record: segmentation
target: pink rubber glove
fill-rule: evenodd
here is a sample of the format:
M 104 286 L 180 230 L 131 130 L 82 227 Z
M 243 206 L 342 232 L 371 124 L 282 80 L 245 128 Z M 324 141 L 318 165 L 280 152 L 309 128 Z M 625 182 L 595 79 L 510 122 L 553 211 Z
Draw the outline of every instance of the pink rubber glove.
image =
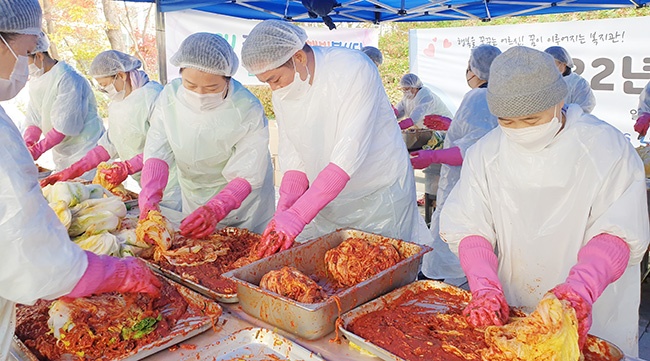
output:
M 481 327 L 493 325 L 504 325 L 509 319 L 509 307 L 507 303 L 497 274 L 498 260 L 491 244 L 484 238 L 480 236 L 468 236 L 461 241 L 459 247 L 459 255 L 460 263 L 466 275 L 473 298 L 463 312 L 469 324 L 475 327 Z
M 107 169 L 102 169 L 101 171 L 104 175 L 107 182 L 114 186 L 117 186 L 124 182 L 128 176 L 136 173 L 142 170 L 143 166 L 143 154 L 141 153 L 128 160 L 120 162 L 115 162 L 111 164 L 111 168 Z
M 159 280 L 143 262 L 136 258 L 132 257 L 121 259 L 109 256 L 98 256 L 91 252 L 85 251 L 88 258 L 88 266 L 85 272 L 72 291 L 64 297 L 71 298 L 76 298 L 89 296 L 93 294 L 98 294 L 110 292 L 131 293 L 146 293 L 159 297 L 161 284 Z
M 38 142 L 42 133 L 42 131 L 39 127 L 35 126 L 29 126 L 25 131 L 23 137 L 25 143 L 28 148 L 31 147 Z
M 642 113 L 638 118 L 634 126 L 634 130 L 641 136 L 645 136 L 650 126 L 650 113 Z
M 410 118 L 406 118 L 398 123 L 399 126 L 401 130 L 403 130 L 412 127 L 414 124 L 413 120 Z
M 246 180 L 242 178 L 235 178 L 228 183 L 222 190 L 203 206 L 198 208 L 182 221 L 180 227 L 181 234 L 186 237 L 201 239 L 207 237 L 213 233 L 218 223 L 222 220 L 233 210 L 239 208 L 241 204 L 252 191 L 250 183 Z
M 318 175 L 311 186 L 290 208 L 285 211 L 277 211 L 273 218 L 262 235 L 258 256 L 263 257 L 273 254 L 280 250 L 284 250 L 291 247 L 295 239 L 309 222 L 315 218 L 318 213 L 328 204 L 341 193 L 350 178 L 346 172 L 334 163 L 329 163 Z
M 169 166 L 165 161 L 155 158 L 149 158 L 144 164 L 141 177 L 141 191 L 139 195 L 138 202 L 140 213 L 140 220 L 145 219 L 149 211 L 154 210 L 159 210 L 159 204 L 162 199 L 163 193 L 168 181 L 169 173 Z
M 414 169 L 423 169 L 434 163 L 438 163 L 447 164 L 451 166 L 458 166 L 462 165 L 463 159 L 459 147 L 453 147 L 453 148 L 434 150 L 422 150 L 409 153 L 412 157 L 410 160 Z
M 104 147 L 100 146 L 97 146 L 91 150 L 81 159 L 62 171 L 55 173 L 41 180 L 40 183 L 41 187 L 58 182 L 76 178 L 81 176 L 88 171 L 96 167 L 101 162 L 109 160 L 110 156 Z
M 450 118 L 443 116 L 433 114 L 435 115 L 426 115 L 424 118 L 424 125 L 428 128 L 434 130 L 439 130 L 444 131 L 448 130 L 452 120 Z
M 277 211 L 285 211 L 295 203 L 295 201 L 301 197 L 309 187 L 309 182 L 305 173 L 297 170 L 290 170 L 284 173 L 279 190 L 279 198 L 277 206 Z
M 35 161 L 39 159 L 42 154 L 49 150 L 63 141 L 66 136 L 52 128 L 45 136 L 44 138 L 32 146 L 28 148 L 32 156 Z
M 400 116 L 399 115 L 399 112 L 397 108 L 393 105 L 391 103 L 391 106 L 393 110 L 396 117 Z
M 578 321 L 579 345 L 581 349 L 585 344 L 588 332 L 592 323 L 592 306 L 608 285 L 614 282 L 622 276 L 626 269 L 630 258 L 630 248 L 623 239 L 606 233 L 602 233 L 592 238 L 578 253 L 578 261 L 571 269 L 565 283 L 559 285 L 551 290 L 558 298 L 569 301 L 575 310 Z

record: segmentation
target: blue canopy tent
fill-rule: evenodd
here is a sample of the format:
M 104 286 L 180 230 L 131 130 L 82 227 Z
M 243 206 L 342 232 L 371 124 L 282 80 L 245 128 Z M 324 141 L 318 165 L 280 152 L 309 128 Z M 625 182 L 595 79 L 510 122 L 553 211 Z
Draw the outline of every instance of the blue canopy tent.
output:
M 566 0 L 562 1 L 518 0 L 514 1 L 500 0 L 343 0 L 339 3 L 335 0 L 305 0 L 314 3 L 329 3 L 335 6 L 328 14 L 334 22 L 369 22 L 374 23 L 398 21 L 425 21 L 478 20 L 487 21 L 504 17 L 537 15 L 574 12 L 648 6 L 649 0 Z M 157 35 L 159 59 L 165 59 L 164 28 L 164 13 L 168 12 L 191 9 L 235 17 L 257 20 L 274 19 L 284 19 L 301 22 L 322 22 L 322 18 L 312 18 L 300 0 L 122 0 L 136 2 L 155 2 L 157 11 Z M 160 61 L 161 80 L 165 83 L 166 66 L 165 61 Z

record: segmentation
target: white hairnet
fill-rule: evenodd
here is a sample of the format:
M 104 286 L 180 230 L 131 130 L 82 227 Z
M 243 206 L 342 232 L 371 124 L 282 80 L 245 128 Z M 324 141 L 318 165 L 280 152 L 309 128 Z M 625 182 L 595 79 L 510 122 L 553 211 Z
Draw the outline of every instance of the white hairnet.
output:
M 41 32 L 38 37 L 37 43 L 35 49 L 30 53 L 33 54 L 47 52 L 50 46 L 50 42 L 46 34 Z
M 502 52 L 497 47 L 487 44 L 483 44 L 476 47 L 472 50 L 469 62 L 469 66 L 471 71 L 479 78 L 487 81 L 489 77 L 489 72 L 492 61 Z
M 558 46 L 551 46 L 545 50 L 545 52 L 551 55 L 557 60 L 565 64 L 570 68 L 574 68 L 574 64 L 572 59 L 567 50 L 562 47 Z
M 378 66 L 382 64 L 383 62 L 383 56 L 381 52 L 378 48 L 371 46 L 365 46 L 360 50 L 363 52 Z
M 403 76 L 400 81 L 400 87 L 422 88 L 423 84 L 419 77 L 417 75 L 410 73 L 408 73 Z
M 115 75 L 119 72 L 123 72 L 127 73 L 133 70 L 139 69 L 142 65 L 141 61 L 132 56 L 116 50 L 108 50 L 97 55 L 93 60 L 90 66 L 89 75 L 95 78 L 109 77 Z
M 242 49 L 242 58 L 243 66 L 251 73 L 255 75 L 280 67 L 290 59 L 295 53 L 303 48 L 307 39 L 307 34 L 303 29 L 297 26 L 281 20 L 265 20 L 254 27 L 244 42 Z
M 170 62 L 175 66 L 182 68 L 193 68 L 207 73 L 229 77 L 234 75 L 238 69 L 239 61 L 237 56 L 228 42 L 222 37 L 216 34 L 202 32 L 193 34 L 188 37 L 182 42 L 178 51 L 170 58 Z
M 0 0 L 0 32 L 5 33 L 13 33 L 33 35 L 39 35 L 41 31 L 42 10 L 37 0 L 23 0 L 19 1 L 13 0 Z

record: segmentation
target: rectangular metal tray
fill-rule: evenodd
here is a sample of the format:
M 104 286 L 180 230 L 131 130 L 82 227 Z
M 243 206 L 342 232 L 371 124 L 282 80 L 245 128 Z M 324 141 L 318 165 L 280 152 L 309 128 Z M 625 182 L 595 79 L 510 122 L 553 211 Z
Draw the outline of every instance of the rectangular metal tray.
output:
M 195 291 L 207 297 L 223 303 L 235 303 L 239 302 L 237 293 L 230 294 L 218 292 L 191 280 L 184 278 L 177 273 L 162 267 L 146 259 L 141 258 L 151 269 L 160 274 Z M 226 227 L 220 231 L 226 231 L 231 234 L 235 234 L 241 230 L 233 227 Z M 171 224 L 174 224 L 173 220 Z
M 204 296 L 222 303 L 235 303 L 239 302 L 237 293 L 233 294 L 219 293 L 195 282 L 184 278 L 174 272 L 161 267 L 158 265 L 144 258 L 139 258 L 142 260 L 155 272 L 199 293 Z
M 310 351 L 288 339 L 270 330 L 262 328 L 247 328 L 236 332 L 225 338 L 206 346 L 199 350 L 197 354 L 185 357 L 181 361 L 200 360 L 227 361 L 237 360 L 258 361 L 276 360 L 299 361 L 324 361 L 324 359 Z
M 150 344 L 145 345 L 135 350 L 121 358 L 109 360 L 112 361 L 137 361 L 204 332 L 212 327 L 222 313 L 222 309 L 218 304 L 195 292 L 180 285 L 171 282 L 169 283 L 175 287 L 188 303 L 195 311 L 195 316 L 180 320 L 174 327 L 169 335 Z M 14 335 L 9 355 L 18 361 L 38 361 L 38 359 L 21 340 Z
M 378 235 L 351 229 L 343 229 L 332 233 L 232 271 L 226 272 L 224 276 L 233 279 L 237 284 L 237 290 L 241 306 L 246 313 L 289 332 L 309 340 L 318 339 L 334 331 L 334 323 L 340 314 L 378 296 L 409 283 L 416 279 L 422 256 L 432 248 L 404 241 L 388 238 Z M 324 258 L 325 253 L 350 238 L 362 238 L 372 243 L 379 242 L 388 242 L 395 246 L 403 258 L 399 263 L 352 287 L 346 289 L 320 303 L 310 304 L 300 303 L 259 287 L 259 283 L 263 275 L 272 270 L 277 270 L 285 266 L 292 266 L 309 276 L 314 275 L 321 279 L 327 279 L 327 274 Z M 339 299 L 340 311 L 335 300 Z
M 433 289 L 443 289 L 452 294 L 468 293 L 469 292 L 459 288 L 445 283 L 431 280 L 417 281 L 396 290 L 352 310 L 341 316 L 341 322 L 338 327 L 345 337 L 353 344 L 359 348 L 368 352 L 386 361 L 407 361 L 398 356 L 347 330 L 347 326 L 355 319 L 378 310 L 384 309 L 388 305 L 392 303 L 406 292 L 410 291 L 417 293 L 424 290 Z M 612 356 L 596 360 L 587 360 L 590 361 L 620 361 L 624 359 L 624 355 L 618 347 L 605 340 L 590 335 L 587 341 L 587 345 L 592 351 Z M 444 309 L 446 305 L 440 304 L 440 309 Z

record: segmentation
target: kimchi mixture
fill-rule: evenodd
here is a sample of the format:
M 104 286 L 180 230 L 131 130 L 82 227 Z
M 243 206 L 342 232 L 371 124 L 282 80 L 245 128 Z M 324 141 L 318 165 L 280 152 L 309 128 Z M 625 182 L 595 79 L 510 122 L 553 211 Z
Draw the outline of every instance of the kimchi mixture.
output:
M 308 303 L 317 303 L 322 301 L 327 298 L 327 294 L 323 290 L 316 282 L 295 268 L 286 266 L 281 269 L 276 271 L 270 271 L 263 276 L 260 282 L 260 287 L 276 293 L 282 296 L 290 298 L 299 302 Z
M 190 280 L 218 293 L 227 294 L 236 294 L 236 283 L 221 276 L 224 273 L 248 263 L 242 260 L 249 260 L 253 249 L 257 246 L 261 236 L 243 229 L 232 230 L 224 229 L 216 233 L 205 240 L 193 240 L 177 235 L 167 251 L 153 255 L 150 260 L 162 267 L 177 274 L 183 278 Z
M 449 361 L 480 360 L 484 361 L 577 360 L 581 357 L 577 344 L 577 323 L 574 312 L 566 302 L 560 301 L 552 295 L 548 295 L 541 301 L 535 312 L 528 316 L 519 310 L 511 308 L 511 321 L 503 326 L 492 326 L 485 328 L 472 328 L 461 313 L 471 298 L 471 293 L 462 290 L 433 288 L 422 290 L 407 290 L 402 295 L 379 310 L 368 313 L 353 320 L 346 328 L 353 333 L 378 346 L 406 360 Z M 615 361 L 606 342 L 590 336 L 582 354 L 584 361 Z
M 350 238 L 334 248 L 327 251 L 325 255 L 325 262 L 327 269 L 329 275 L 337 282 L 340 287 L 348 287 L 353 286 L 398 263 L 401 259 L 400 254 L 391 243 L 374 243 L 358 238 Z
M 168 335 L 179 320 L 191 316 L 191 312 L 186 301 L 171 284 L 163 280 L 160 298 L 154 299 L 150 296 L 142 294 L 124 294 L 112 293 L 67 301 L 39 301 L 33 306 L 18 305 L 15 335 L 41 360 L 110 360 L 123 357 L 142 346 L 156 341 Z M 53 327 L 48 326 L 48 320 Z

